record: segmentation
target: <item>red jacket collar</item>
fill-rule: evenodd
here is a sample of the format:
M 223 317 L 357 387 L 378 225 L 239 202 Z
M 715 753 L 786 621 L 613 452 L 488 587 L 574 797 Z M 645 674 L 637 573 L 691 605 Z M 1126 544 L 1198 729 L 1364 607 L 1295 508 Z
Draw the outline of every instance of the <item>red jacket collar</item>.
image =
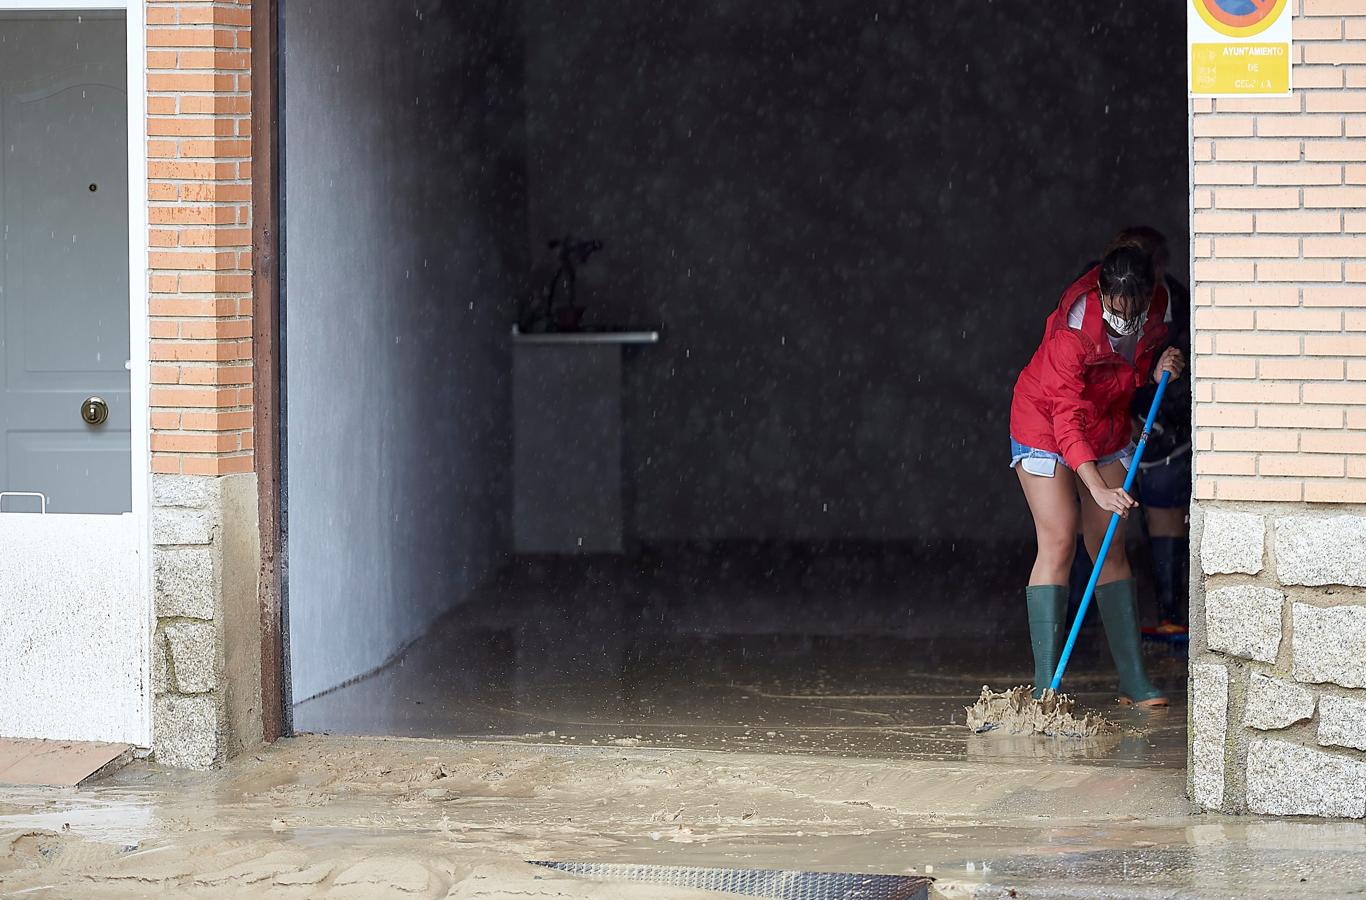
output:
M 1104 323 L 1099 296 L 1099 265 L 1087 272 L 1064 292 L 1058 312 L 1061 324 L 1065 327 L 1072 307 L 1079 298 L 1084 300 L 1082 325 L 1080 330 L 1088 344 L 1088 357 L 1114 355 Z M 1165 320 L 1169 297 L 1165 284 L 1160 284 L 1154 289 L 1154 294 L 1140 340 L 1138 357 L 1143 349 L 1161 338 L 1167 331 Z

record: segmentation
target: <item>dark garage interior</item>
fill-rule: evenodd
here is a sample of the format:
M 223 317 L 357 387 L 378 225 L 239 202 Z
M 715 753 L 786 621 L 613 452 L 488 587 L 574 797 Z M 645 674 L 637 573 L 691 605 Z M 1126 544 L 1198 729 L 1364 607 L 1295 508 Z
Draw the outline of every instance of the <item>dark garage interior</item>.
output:
M 1153 224 L 1171 239 L 1174 276 L 1187 282 L 1187 129 L 1182 6 L 1125 0 L 1082 8 L 1018 3 L 797 0 L 787 3 L 499 0 L 283 0 L 282 5 L 283 271 L 288 653 L 295 730 L 874 754 L 971 752 L 960 711 L 981 685 L 1027 683 L 1032 672 L 1022 595 L 1034 547 L 1029 515 L 1006 453 L 1011 387 L 1064 289 L 1122 225 Z M 1182 765 L 1184 665 L 1168 656 L 1150 667 L 1178 703 L 1156 731 L 1117 754 L 1129 763 Z M 1113 677 L 1098 628 L 1082 633 L 1072 687 L 1095 705 L 1113 701 Z M 552 283 L 560 306 L 545 318 L 536 305 Z M 1141 584 L 1140 521 L 1128 528 Z M 574 264 L 573 311 L 559 250 Z

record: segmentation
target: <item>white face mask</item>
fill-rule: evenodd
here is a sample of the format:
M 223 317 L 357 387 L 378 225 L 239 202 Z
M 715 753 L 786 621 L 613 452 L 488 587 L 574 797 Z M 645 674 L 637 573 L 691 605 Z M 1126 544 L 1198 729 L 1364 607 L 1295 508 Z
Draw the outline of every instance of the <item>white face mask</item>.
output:
M 1105 307 L 1102 302 L 1102 314 L 1105 322 L 1121 337 L 1127 337 L 1137 333 L 1144 327 L 1147 317 L 1146 309 L 1138 316 L 1129 320 L 1125 320 Z

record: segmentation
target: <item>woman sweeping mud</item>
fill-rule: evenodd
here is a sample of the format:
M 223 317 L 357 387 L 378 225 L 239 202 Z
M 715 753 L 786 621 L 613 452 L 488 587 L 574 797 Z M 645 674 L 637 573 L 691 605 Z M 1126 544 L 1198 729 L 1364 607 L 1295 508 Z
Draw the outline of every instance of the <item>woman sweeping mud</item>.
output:
M 1038 549 L 1026 593 L 1035 668 L 1035 696 L 1039 697 L 1052 678 L 1064 640 L 1070 572 L 1078 523 L 1093 559 L 1097 554 L 1112 513 L 1126 515 L 1138 504 L 1121 488 L 1132 454 L 1130 403 L 1137 388 L 1165 371 L 1179 379 L 1185 358 L 1173 347 L 1153 361 L 1167 333 L 1168 295 L 1155 285 L 1153 260 L 1139 248 L 1121 245 L 1066 290 L 1046 324 L 1042 342 L 1015 384 L 1011 413 L 1011 466 L 1015 468 L 1034 520 Z M 1120 681 L 1120 701 L 1147 707 L 1167 706 L 1167 698 L 1146 678 L 1141 657 L 1135 585 L 1121 540 L 1116 542 L 1104 562 L 1095 595 Z

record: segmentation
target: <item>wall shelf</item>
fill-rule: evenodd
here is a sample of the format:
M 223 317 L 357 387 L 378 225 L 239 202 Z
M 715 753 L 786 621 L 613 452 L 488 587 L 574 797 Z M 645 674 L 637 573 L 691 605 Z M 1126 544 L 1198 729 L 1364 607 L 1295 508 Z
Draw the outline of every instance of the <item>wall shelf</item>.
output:
M 646 345 L 659 343 L 661 336 L 659 331 L 579 332 L 533 333 L 522 333 L 515 327 L 511 330 L 514 344 L 535 345 L 600 345 L 604 344 L 633 345 Z

